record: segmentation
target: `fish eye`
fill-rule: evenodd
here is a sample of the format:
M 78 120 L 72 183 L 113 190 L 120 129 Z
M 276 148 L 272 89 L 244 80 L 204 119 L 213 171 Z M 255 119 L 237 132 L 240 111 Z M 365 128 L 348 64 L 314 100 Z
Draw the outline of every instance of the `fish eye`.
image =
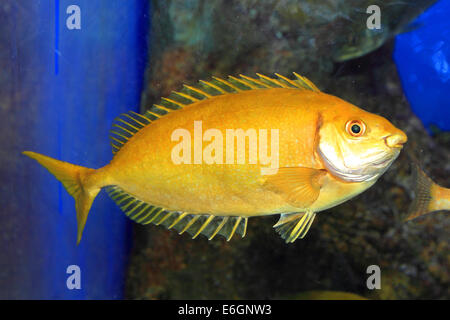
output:
M 350 120 L 352 121 L 348 121 L 346 125 L 346 130 L 351 136 L 358 137 L 364 134 L 366 129 L 365 125 L 362 121 L 358 120 Z

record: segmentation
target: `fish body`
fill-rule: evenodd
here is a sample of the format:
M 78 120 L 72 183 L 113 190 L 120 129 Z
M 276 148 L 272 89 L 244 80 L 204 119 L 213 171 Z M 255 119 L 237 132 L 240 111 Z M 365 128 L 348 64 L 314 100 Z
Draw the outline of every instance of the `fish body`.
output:
M 320 92 L 315 85 L 305 78 L 296 74 L 296 81 L 280 76 L 277 80 L 261 75 L 259 79 L 245 77 L 203 82 L 203 88 L 190 87 L 167 98 L 143 115 L 132 113 L 122 115 L 114 126 L 112 133 L 114 157 L 108 165 L 96 170 L 76 166 L 32 152 L 24 153 L 42 164 L 62 182 L 75 199 L 79 226 L 78 242 L 92 202 L 103 187 L 128 216 L 139 223 L 153 223 L 176 229 L 181 233 L 187 231 L 195 237 L 202 234 L 211 239 L 218 233 L 229 239 L 235 232 L 245 235 L 248 217 L 282 214 L 275 228 L 288 243 L 304 237 L 317 213 L 346 201 L 372 186 L 396 158 L 407 136 L 383 117 L 367 112 L 334 96 Z
M 231 128 L 237 128 L 245 130 L 274 128 L 279 130 L 279 167 L 301 167 L 319 170 L 326 170 L 315 148 L 317 126 L 321 112 L 342 102 L 338 99 L 328 95 L 311 91 L 280 88 L 273 88 L 265 90 L 256 90 L 227 95 L 220 95 L 207 100 L 203 100 L 161 118 L 134 135 L 116 154 L 113 160 L 105 169 L 111 185 L 116 185 L 146 202 L 175 211 L 181 210 L 199 214 L 210 213 L 218 215 L 236 215 L 255 216 L 285 212 L 292 212 L 297 209 L 281 197 L 264 186 L 267 177 L 261 174 L 261 164 L 212 164 L 208 165 L 191 163 L 175 165 L 171 158 L 174 142 L 170 143 L 172 133 L 179 128 L 187 128 L 193 141 L 194 133 L 194 121 L 202 121 L 202 132 L 215 128 L 224 133 Z M 317 212 L 325 209 L 330 206 L 331 198 L 338 202 L 352 194 L 366 189 L 371 183 L 348 184 L 327 173 L 323 185 L 324 191 L 310 208 Z M 246 153 L 248 154 L 250 144 L 246 143 Z M 291 124 L 295 118 L 295 125 Z M 194 177 L 201 177 L 200 181 Z

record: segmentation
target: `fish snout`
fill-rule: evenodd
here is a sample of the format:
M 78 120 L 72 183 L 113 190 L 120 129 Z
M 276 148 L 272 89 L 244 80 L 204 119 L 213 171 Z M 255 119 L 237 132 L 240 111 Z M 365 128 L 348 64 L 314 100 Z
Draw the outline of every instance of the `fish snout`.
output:
M 398 133 L 396 133 L 385 137 L 385 142 L 388 147 L 393 148 L 400 148 L 407 142 L 407 138 L 406 134 L 401 131 Z

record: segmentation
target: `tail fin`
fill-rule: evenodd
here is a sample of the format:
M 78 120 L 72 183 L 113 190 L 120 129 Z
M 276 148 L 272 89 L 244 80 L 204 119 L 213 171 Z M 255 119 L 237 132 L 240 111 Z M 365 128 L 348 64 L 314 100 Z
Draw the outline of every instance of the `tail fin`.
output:
M 92 175 L 96 170 L 60 161 L 34 152 L 24 151 L 23 154 L 39 162 L 43 166 L 61 182 L 67 191 L 75 200 L 78 228 L 77 241 L 77 245 L 79 244 L 89 211 L 95 198 L 101 189 L 102 188 L 95 184 L 95 179 L 92 179 Z
M 416 183 L 415 190 L 415 198 L 410 208 L 406 221 L 411 220 L 417 217 L 431 212 L 443 210 L 450 210 L 450 189 L 442 187 L 433 182 L 415 163 L 413 169 L 414 179 Z

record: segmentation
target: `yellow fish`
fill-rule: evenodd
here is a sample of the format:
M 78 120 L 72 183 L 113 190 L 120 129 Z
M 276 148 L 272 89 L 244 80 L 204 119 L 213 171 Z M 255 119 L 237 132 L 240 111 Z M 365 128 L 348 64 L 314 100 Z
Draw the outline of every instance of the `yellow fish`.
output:
M 186 86 L 181 92 L 176 92 L 142 115 L 131 112 L 119 116 L 111 131 L 114 156 L 110 163 L 99 169 L 92 169 L 67 163 L 27 150 L 24 154 L 36 160 L 54 175 L 74 198 L 77 214 L 79 243 L 92 202 L 103 187 L 130 219 L 143 224 L 153 223 L 189 233 L 195 238 L 201 233 L 210 239 L 219 234 L 230 240 L 235 233 L 245 236 L 248 217 L 281 214 L 280 219 L 274 227 L 288 243 L 305 236 L 317 213 L 349 200 L 372 186 L 396 158 L 407 139 L 406 135 L 383 117 L 365 111 L 332 95 L 323 93 L 309 80 L 295 73 L 295 81 L 276 73 L 277 79 L 258 74 L 258 78 L 230 76 L 228 80 L 213 77 L 209 82 L 201 81 L 198 87 Z

